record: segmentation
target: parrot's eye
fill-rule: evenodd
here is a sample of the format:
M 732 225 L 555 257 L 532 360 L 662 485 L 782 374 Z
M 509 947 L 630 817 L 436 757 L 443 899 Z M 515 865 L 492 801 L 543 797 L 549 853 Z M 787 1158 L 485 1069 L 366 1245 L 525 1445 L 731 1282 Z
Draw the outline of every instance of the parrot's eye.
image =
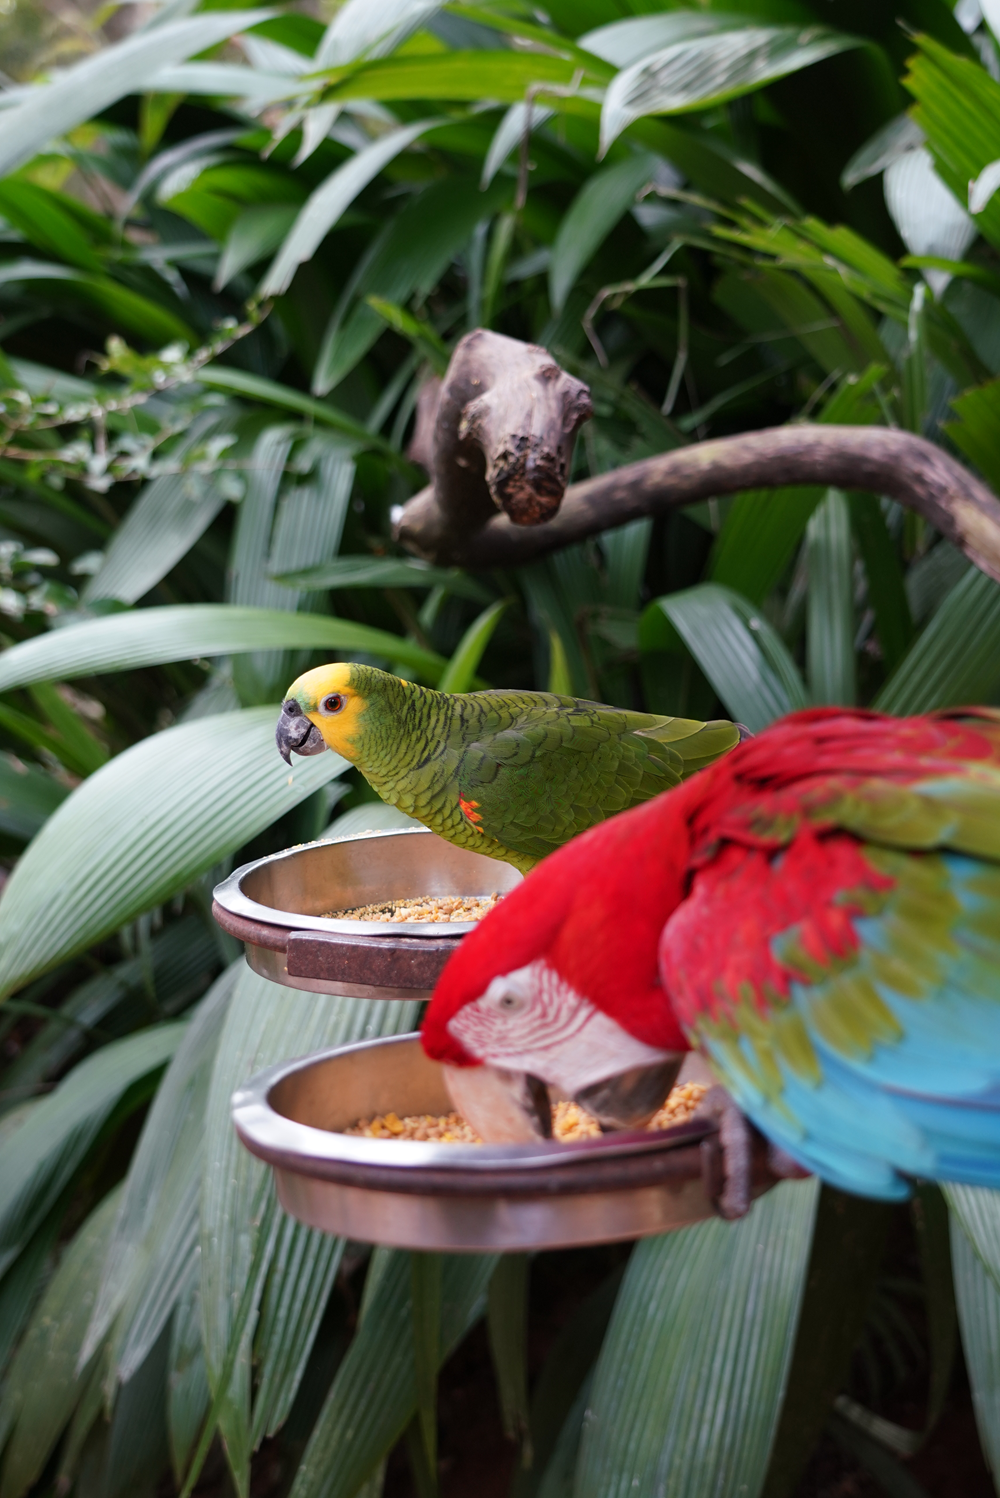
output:
M 336 693 L 332 693 L 323 698 L 320 703 L 320 711 L 325 715 L 331 715 L 339 713 L 344 708 L 346 700 L 342 694 Z
M 503 1013 L 512 1014 L 520 1012 L 526 1005 L 526 998 L 522 995 L 508 990 L 501 994 L 497 1001 L 497 1006 Z

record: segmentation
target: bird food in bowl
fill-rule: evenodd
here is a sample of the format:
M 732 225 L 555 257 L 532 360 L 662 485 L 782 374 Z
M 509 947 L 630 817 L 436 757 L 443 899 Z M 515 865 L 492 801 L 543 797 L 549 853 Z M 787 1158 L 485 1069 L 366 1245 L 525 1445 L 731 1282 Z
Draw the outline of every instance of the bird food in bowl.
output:
M 340 1048 L 276 1066 L 251 1079 L 232 1099 L 233 1122 L 245 1146 L 273 1167 L 279 1197 L 286 1212 L 313 1227 L 359 1240 L 409 1248 L 448 1251 L 497 1251 L 574 1246 L 657 1234 L 711 1217 L 715 1212 L 704 1181 L 700 1143 L 715 1127 L 684 1104 L 685 1120 L 665 1128 L 614 1134 L 568 1129 L 568 1138 L 504 1145 L 477 1142 L 453 1111 L 440 1064 L 427 1057 L 416 1034 Z M 762 1160 L 754 1173 L 756 1192 L 772 1182 Z M 376 1119 L 390 1122 L 385 1134 L 358 1130 Z
M 460 940 L 523 876 L 511 865 L 453 844 L 422 828 L 403 828 L 350 835 L 301 845 L 241 867 L 215 889 L 214 915 L 222 927 L 244 942 L 248 963 L 264 977 L 284 985 L 315 991 L 357 996 L 410 999 L 428 996 L 448 957 Z

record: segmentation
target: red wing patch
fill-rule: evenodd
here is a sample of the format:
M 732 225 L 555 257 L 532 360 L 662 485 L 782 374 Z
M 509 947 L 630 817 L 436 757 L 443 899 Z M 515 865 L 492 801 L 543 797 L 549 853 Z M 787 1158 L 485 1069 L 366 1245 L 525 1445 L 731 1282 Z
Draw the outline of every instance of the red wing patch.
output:
M 460 796 L 459 801 L 461 812 L 470 823 L 479 830 L 483 819 L 478 809 L 480 803 L 478 801 L 468 800 Z

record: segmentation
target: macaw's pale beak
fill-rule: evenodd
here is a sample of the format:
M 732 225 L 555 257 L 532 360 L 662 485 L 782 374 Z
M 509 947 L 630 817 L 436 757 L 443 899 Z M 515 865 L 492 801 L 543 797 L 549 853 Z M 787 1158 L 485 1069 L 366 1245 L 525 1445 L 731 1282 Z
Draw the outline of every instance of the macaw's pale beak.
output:
M 320 732 L 305 714 L 296 699 L 290 698 L 284 701 L 275 732 L 276 744 L 281 757 L 291 766 L 291 751 L 303 756 L 314 755 L 325 751 L 327 746 Z
M 443 1066 L 445 1085 L 455 1109 L 476 1131 L 486 1143 L 529 1143 L 552 1137 L 551 1105 L 546 1084 L 532 1075 L 482 1064 L 468 1067 Z
M 661 1060 L 650 1065 L 634 1067 L 584 1087 L 574 1094 L 574 1100 L 597 1120 L 605 1132 L 643 1128 L 663 1104 L 675 1083 L 685 1057 L 684 1053 L 670 1053 Z

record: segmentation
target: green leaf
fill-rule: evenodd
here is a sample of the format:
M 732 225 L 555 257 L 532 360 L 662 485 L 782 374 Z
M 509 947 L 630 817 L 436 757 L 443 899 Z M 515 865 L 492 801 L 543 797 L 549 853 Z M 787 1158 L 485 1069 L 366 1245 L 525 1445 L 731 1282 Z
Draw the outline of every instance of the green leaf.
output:
M 50 1267 L 50 1256 L 55 1245 L 62 1219 L 62 1210 L 57 1206 L 29 1240 L 0 1283 L 0 1363 L 7 1368 L 23 1329 L 34 1308 L 39 1292 L 45 1288 Z
M 809 589 L 807 600 L 807 655 L 810 693 L 814 703 L 852 705 L 856 699 L 854 651 L 853 560 L 849 509 L 845 495 L 839 490 L 829 489 L 824 500 L 808 522 L 806 538 Z
M 521 53 L 511 50 L 455 51 L 377 61 L 347 71 L 345 77 L 332 82 L 325 96 L 328 100 L 373 99 L 382 101 L 395 99 L 450 100 L 478 100 L 485 97 L 502 103 L 522 101 L 526 87 L 551 82 L 563 86 L 572 83 L 577 63 L 541 52 Z
M 600 154 L 632 123 L 644 115 L 677 113 L 709 107 L 755 90 L 776 79 L 864 43 L 860 39 L 817 26 L 752 26 L 678 41 L 622 70 L 608 86 L 601 114 Z
M 10 1263 L 47 1217 L 110 1119 L 125 1117 L 149 1096 L 151 1078 L 159 1072 L 175 1051 L 185 1030 L 182 1022 L 155 1026 L 105 1046 L 81 1063 L 50 1093 L 38 1101 L 8 1140 L 0 1162 L 0 1263 Z
M 174 568 L 207 529 L 226 502 L 228 493 L 216 475 L 181 473 L 160 476 L 144 486 L 112 538 L 99 569 L 90 579 L 83 593 L 84 603 L 111 598 L 132 604 L 144 596 Z M 179 461 L 233 421 L 235 412 L 209 411 L 197 418 L 172 453 L 172 461 Z
M 232 1129 L 229 1114 L 231 1093 L 253 1073 L 287 1056 L 412 1029 L 417 1018 L 416 1004 L 339 998 L 278 988 L 245 968 L 239 979 L 215 1059 L 207 1111 L 201 1221 L 201 1289 L 206 1358 L 213 1394 L 221 1400 L 218 1415 L 230 1466 L 240 1491 L 244 1491 L 254 1435 L 273 1423 L 276 1399 L 287 1407 L 302 1372 L 323 1312 L 319 1297 L 329 1279 L 315 1273 L 314 1254 L 325 1254 L 327 1271 L 336 1245 L 281 1214 L 270 1190 L 258 1221 L 251 1215 L 269 1171 L 243 1148 Z M 250 1371 L 254 1321 L 267 1270 L 270 1263 L 294 1266 L 268 1288 L 258 1350 L 266 1349 L 268 1360 L 260 1370 L 261 1387 L 266 1389 L 267 1418 L 251 1422 Z M 251 1295 L 251 1312 L 236 1349 L 232 1345 L 237 1308 L 246 1289 Z M 289 1383 L 278 1389 L 269 1362 L 279 1362 L 289 1374 Z M 234 1350 L 237 1356 L 227 1390 L 219 1388 L 225 1366 Z M 259 1261 L 257 1284 L 250 1279 L 255 1259 Z
M 325 616 L 221 604 L 190 604 L 148 608 L 86 621 L 26 641 L 0 653 L 0 693 L 38 681 L 64 680 L 176 661 L 262 650 L 304 648 L 372 654 L 410 665 L 435 682 L 446 665 L 443 657 L 401 637 L 364 625 Z
M 848 495 L 851 523 L 864 564 L 868 589 L 868 598 L 875 615 L 875 628 L 887 672 L 891 673 L 898 666 L 913 638 L 913 623 L 902 568 L 877 496 L 854 491 Z
M 877 710 L 900 715 L 923 713 L 936 708 L 987 700 L 1000 678 L 1000 586 L 978 570 L 971 568 L 952 590 L 872 704 Z
M 441 1307 L 444 1258 L 441 1253 L 410 1252 L 411 1278 L 411 1316 L 413 1336 L 414 1371 L 417 1407 L 417 1420 L 426 1473 L 434 1475 L 437 1470 L 437 1375 L 441 1360 Z M 436 1487 L 436 1482 L 432 1476 L 429 1486 Z
M 922 1183 L 915 1191 L 912 1210 L 920 1254 L 930 1346 L 931 1362 L 926 1431 L 932 1430 L 940 1417 L 951 1385 L 956 1350 L 957 1318 L 947 1204 L 939 1187 L 932 1183 Z
M 48 821 L 17 865 L 0 902 L 0 993 L 7 993 L 64 958 L 88 946 L 182 889 L 190 880 L 248 840 L 344 769 L 346 762 L 334 755 L 310 760 L 288 773 L 272 745 L 276 706 L 205 718 L 164 730 L 129 748 L 82 784 Z
M 0 214 L 36 248 L 82 268 L 100 271 L 103 263 L 89 236 L 84 233 L 76 216 L 63 205 L 59 195 L 38 184 L 27 180 L 9 179 L 0 183 Z M 104 227 L 104 220 L 98 219 L 98 224 Z
M 36 766 L 22 762 L 9 754 L 3 752 L 0 756 L 0 832 L 25 843 L 35 835 L 66 797 L 68 790 L 50 775 Z
M 171 1459 L 176 1485 L 180 1487 L 201 1427 L 207 1413 L 210 1399 L 202 1342 L 202 1325 L 200 1291 L 200 1269 L 196 1267 L 177 1301 L 172 1322 L 168 1382 L 167 1417 Z
M 550 626 L 548 630 L 549 650 L 549 665 L 547 690 L 556 694 L 569 696 L 573 695 L 573 686 L 565 651 L 561 637 L 556 629 Z
M 277 408 L 296 412 L 354 437 L 364 447 L 378 450 L 389 456 L 392 452 L 390 445 L 344 412 L 324 401 L 245 370 L 212 364 L 199 371 L 199 383 L 209 388 L 237 395 Z
M 532 1459 L 527 1366 L 529 1259 L 527 1254 L 503 1254 L 490 1281 L 487 1316 L 490 1349 L 498 1389 L 503 1428 L 508 1439 L 516 1440 L 522 1448 L 522 1464 L 530 1467 Z
M 276 251 L 292 228 L 299 211 L 297 204 L 287 203 L 253 205 L 240 213 L 231 226 L 221 255 L 213 282 L 213 289 L 219 291 L 225 287 L 239 274 Z
M 790 1498 L 815 1447 L 836 1398 L 847 1379 L 854 1350 L 861 1334 L 883 1257 L 893 1209 L 885 1203 L 861 1199 L 824 1185 L 820 1191 L 807 1278 L 787 1386 L 762 1498 Z
M 953 1218 L 958 1222 L 995 1288 L 1000 1294 L 1000 1192 L 984 1188 L 948 1184 L 942 1188 Z M 954 1235 L 951 1246 L 954 1251 Z
M 63 283 L 87 304 L 98 309 L 115 326 L 136 334 L 158 346 L 178 340 L 193 346 L 198 340 L 190 326 L 164 306 L 105 275 L 40 261 L 23 259 L 0 264 L 0 284 L 44 282 Z M 11 112 L 0 114 L 0 132 L 9 119 Z
M 360 1327 L 339 1368 L 317 1420 L 288 1498 L 355 1498 L 359 1488 L 401 1436 L 418 1407 L 412 1338 L 400 1332 L 409 1325 L 411 1314 L 411 1281 L 410 1254 L 397 1250 L 377 1249 L 370 1264 Z M 444 1361 L 485 1310 L 488 1284 L 498 1256 L 444 1255 L 442 1280 L 441 1355 Z
M 760 1493 L 783 1399 L 807 1270 L 819 1186 L 815 1181 L 782 1184 L 756 1203 L 739 1223 L 710 1222 L 640 1243 L 633 1252 L 597 1365 L 577 1468 L 575 1498 L 652 1498 L 667 1487 L 679 1498 L 698 1498 L 707 1493 Z
M 589 1394 L 590 1375 L 602 1344 L 625 1269 L 624 1264 L 611 1273 L 582 1303 L 556 1337 L 532 1391 L 530 1422 L 533 1465 L 515 1473 L 509 1498 L 541 1498 L 543 1478 L 548 1483 L 551 1466 L 559 1463 L 559 1447 L 568 1428 L 572 1433 L 572 1461 L 568 1463 L 570 1498 L 581 1424 L 586 1406 L 586 1397 L 576 1409 L 580 1398 Z
M 968 390 L 951 402 L 958 419 L 943 424 L 944 429 L 958 448 L 980 471 L 995 490 L 1000 489 L 1000 436 L 997 431 L 1000 424 L 1000 380 L 994 380 L 982 386 Z
M 712 553 L 709 570 L 713 581 L 741 594 L 752 602 L 761 604 L 786 571 L 811 516 L 823 497 L 824 491 L 816 487 L 791 487 L 778 490 L 748 491 L 737 496 L 722 526 Z
M 87 1370 L 77 1371 L 78 1353 L 92 1307 L 103 1257 L 117 1207 L 118 1191 L 114 1189 L 90 1215 L 70 1245 L 31 1322 L 9 1372 L 0 1403 L 0 1430 L 14 1429 L 5 1451 L 0 1486 L 0 1498 L 21 1498 L 38 1479 L 83 1390 Z
M 46 682 L 34 684 L 29 690 L 36 706 L 52 725 L 64 747 L 60 752 L 59 758 L 78 775 L 87 776 L 107 763 L 109 756 L 107 748 L 88 728 L 80 715 L 65 701 L 56 684 Z
M 468 628 L 456 648 L 438 683 L 439 691 L 455 693 L 467 692 L 471 688 L 484 652 L 510 600 L 502 599 L 492 604 L 479 615 Z
M 382 135 L 351 157 L 315 189 L 301 209 L 291 230 L 261 283 L 259 295 L 266 298 L 286 291 L 299 264 L 309 259 L 330 230 L 359 194 L 389 162 L 440 121 L 431 119 L 419 121 Z
M 640 647 L 648 651 L 676 649 L 679 636 L 732 716 L 756 733 L 776 718 L 807 705 L 808 699 L 795 663 L 777 633 L 746 599 L 716 584 L 707 584 L 662 597 L 647 607 L 640 620 Z
M 441 7 L 441 0 L 381 0 L 377 10 L 365 0 L 347 0 L 339 8 L 316 48 L 314 63 L 317 68 L 342 65 L 364 56 L 380 57 L 389 54 L 417 27 L 427 24 Z
M 431 589 L 440 586 L 458 596 L 482 603 L 491 602 L 491 595 L 488 589 L 458 568 L 436 567 L 414 558 L 379 556 L 370 557 L 350 555 L 338 557 L 321 565 L 274 575 L 274 580 L 288 586 L 306 590 L 364 588 L 400 588 L 407 587 Z
M 953 1214 L 951 1225 L 951 1248 L 956 1299 L 966 1365 L 968 1370 L 979 1437 L 990 1469 L 996 1471 L 1000 1462 L 1000 1401 L 997 1396 L 997 1368 L 1000 1363 L 1000 1286 L 997 1281 L 995 1235 L 990 1246 L 990 1273 L 983 1264 L 983 1237 L 977 1232 L 971 1239 L 966 1228 L 967 1216 L 964 1211 Z M 987 1211 L 994 1235 L 1000 1223 L 1000 1212 L 997 1208 L 997 1193 L 981 1191 L 976 1196 L 992 1198 Z M 970 1195 L 975 1188 L 956 1188 L 965 1196 Z M 952 1187 L 947 1194 L 953 1205 Z
M 159 1338 L 191 1273 L 198 1243 L 198 1213 L 206 1099 L 211 1068 L 226 1012 L 244 963 L 237 961 L 217 980 L 196 1011 L 158 1089 L 130 1165 L 93 1313 L 81 1355 L 85 1362 L 106 1337 L 116 1318 L 109 1374 L 112 1382 L 127 1383 L 143 1364 Z
M 104 110 L 120 98 L 140 91 L 145 81 L 167 65 L 203 51 L 267 18 L 274 12 L 262 9 L 205 14 L 169 22 L 131 34 L 126 40 L 100 50 L 63 73 L 54 81 L 33 87 L 16 104 L 0 113 L 0 175 L 5 175 L 31 158 L 47 143 Z
M 615 226 L 634 202 L 638 191 L 655 177 L 658 159 L 649 153 L 638 153 L 590 175 L 563 217 L 553 246 L 549 269 L 550 301 L 554 312 L 560 312 L 579 275 Z

